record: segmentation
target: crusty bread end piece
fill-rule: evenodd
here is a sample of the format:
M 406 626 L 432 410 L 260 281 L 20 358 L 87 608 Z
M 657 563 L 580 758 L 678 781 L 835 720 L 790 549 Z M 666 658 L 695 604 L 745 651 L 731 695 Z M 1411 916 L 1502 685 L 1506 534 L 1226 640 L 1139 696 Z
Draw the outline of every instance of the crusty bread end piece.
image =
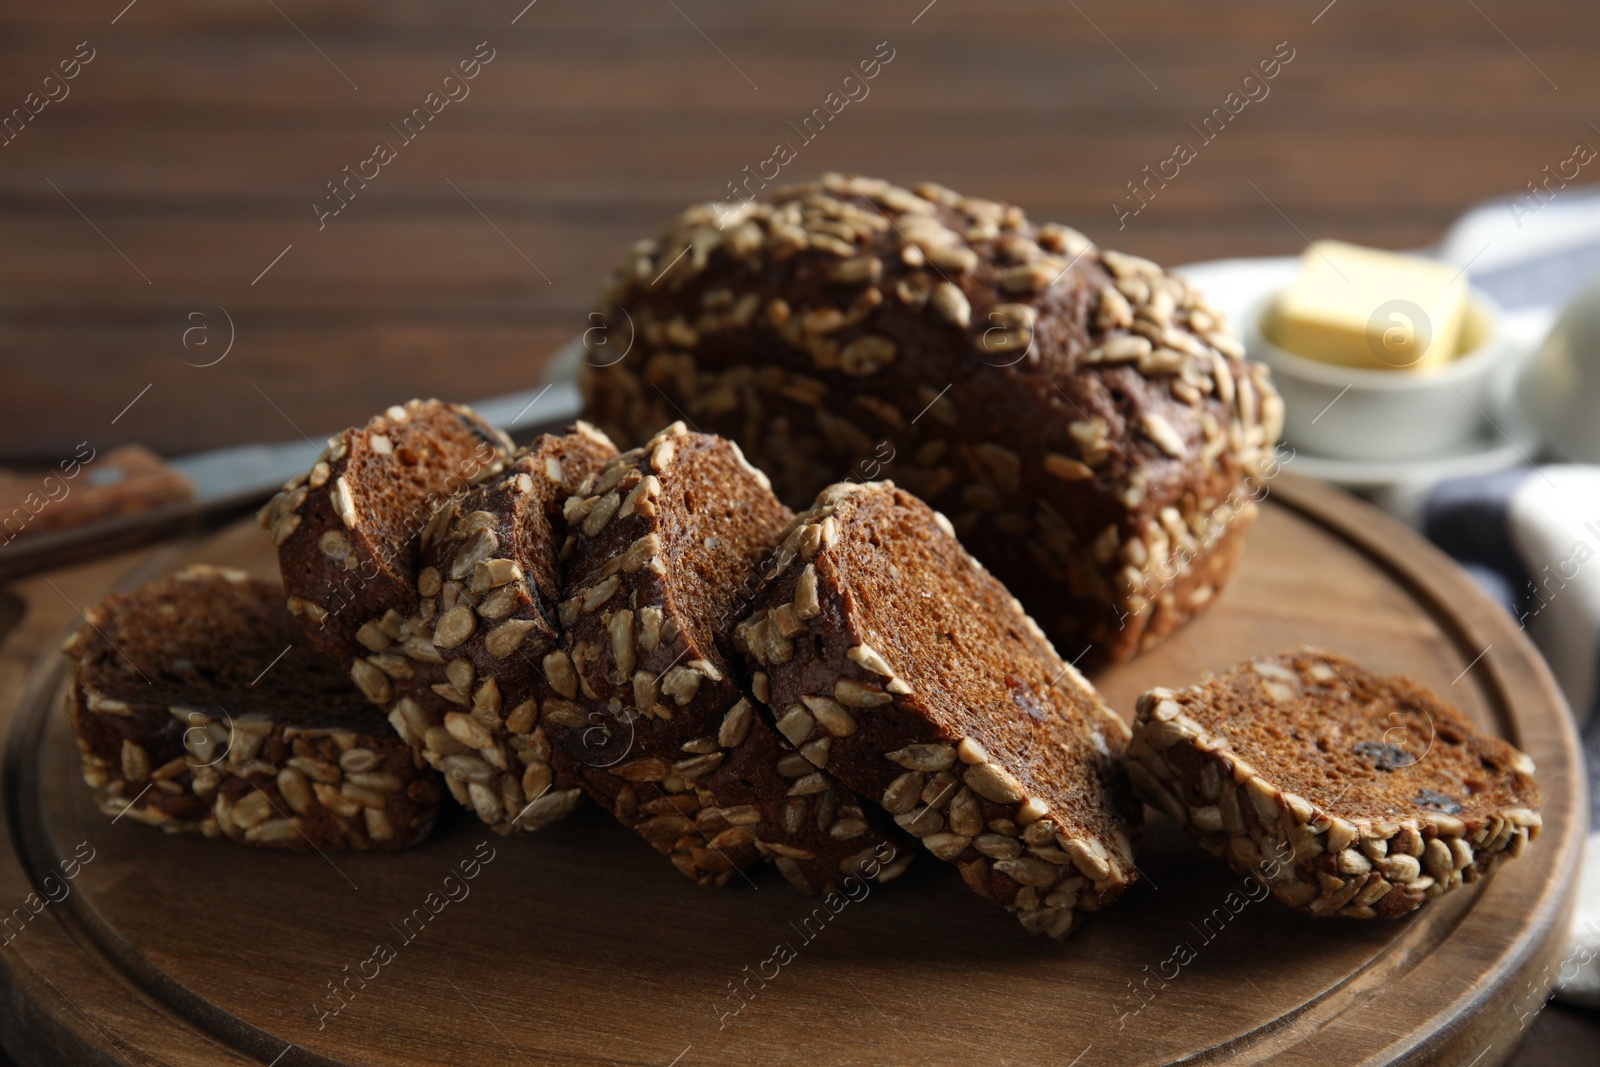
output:
M 267 849 L 394 850 L 424 839 L 438 812 L 441 790 L 438 775 L 423 764 L 333 663 L 315 651 L 283 605 L 282 588 L 228 568 L 195 566 L 126 594 L 111 597 L 86 611 L 87 624 L 62 649 L 75 662 L 66 702 L 83 760 L 84 776 L 105 813 L 175 831 L 193 831 Z
M 1130 755 L 1129 774 L 1143 798 L 1182 824 L 1200 843 L 1241 873 L 1257 877 L 1280 902 L 1317 916 L 1397 917 L 1458 886 L 1475 881 L 1507 859 L 1518 856 L 1540 832 L 1539 797 L 1532 760 L 1498 737 L 1486 735 L 1440 697 L 1402 676 L 1377 676 L 1344 657 L 1307 649 L 1244 662 L 1225 675 L 1182 690 L 1152 689 L 1139 698 Z

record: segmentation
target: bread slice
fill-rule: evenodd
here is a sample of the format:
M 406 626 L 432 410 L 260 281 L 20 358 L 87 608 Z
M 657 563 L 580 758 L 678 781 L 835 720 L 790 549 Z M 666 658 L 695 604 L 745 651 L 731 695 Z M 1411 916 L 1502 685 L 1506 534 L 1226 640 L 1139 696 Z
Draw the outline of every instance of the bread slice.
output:
M 1028 930 L 1064 937 L 1086 912 L 1106 906 L 1136 878 L 1131 840 L 1139 815 L 1120 764 L 1128 729 L 1073 667 L 1062 661 L 1011 594 L 961 547 L 944 517 L 890 482 L 837 484 L 825 490 L 778 551 L 753 611 L 737 630 L 736 643 L 751 665 L 754 688 L 775 714 L 777 729 L 811 762 L 882 805 L 935 855 L 957 865 L 971 889 L 1012 909 Z
M 558 695 L 543 705 L 542 719 L 559 755 L 595 798 L 701 884 L 723 884 L 762 855 L 772 860 L 797 888 L 818 893 L 866 867 L 881 882 L 903 870 L 910 851 L 857 797 L 811 766 L 777 735 L 749 698 L 731 633 L 759 579 L 757 568 L 788 530 L 792 515 L 771 493 L 765 476 L 747 464 L 737 446 L 720 438 L 688 433 L 680 422 L 613 462 L 587 492 L 570 500 L 566 513 L 573 530 L 561 620 L 568 634 L 564 648 L 544 660 L 545 671 Z
M 541 663 L 560 641 L 555 607 L 560 595 L 559 547 L 567 535 L 563 503 L 594 478 L 617 451 L 606 437 L 581 422 L 570 434 L 540 436 L 494 479 L 444 503 L 427 529 L 416 584 L 418 610 L 408 617 L 391 608 L 356 632 L 364 654 L 355 667 L 392 686 L 391 724 L 432 766 L 444 772 L 452 795 L 500 833 L 538 829 L 573 812 L 583 796 L 576 783 L 557 780 L 548 758 L 549 743 L 539 722 L 539 700 L 550 695 Z
M 195 831 L 266 849 L 394 850 L 418 843 L 434 824 L 441 795 L 439 777 L 421 762 L 332 662 L 314 650 L 284 607 L 282 589 L 232 569 L 196 566 L 127 594 L 111 597 L 86 612 L 87 626 L 68 640 L 63 649 L 75 662 L 67 704 L 83 760 L 84 775 L 106 813 L 175 831 Z
M 1317 916 L 1396 917 L 1459 885 L 1475 881 L 1507 858 L 1518 856 L 1540 832 L 1539 797 L 1532 760 L 1501 739 L 1483 734 L 1446 701 L 1404 677 L 1375 675 L 1345 657 L 1308 649 L 1242 663 L 1224 676 L 1182 690 L 1152 689 L 1138 700 L 1129 772 L 1142 797 L 1184 825 L 1206 848 L 1267 887 L 1279 901 Z
M 277 546 L 290 611 L 299 616 L 313 645 L 349 668 L 363 650 L 355 635 L 361 626 L 392 608 L 406 615 L 417 610 L 417 559 L 423 530 L 444 500 L 501 472 L 512 450 L 511 441 L 465 406 L 415 400 L 330 438 L 328 450 L 309 472 L 291 481 L 257 515 Z M 354 679 L 375 703 L 388 700 L 387 686 L 371 672 L 361 670 Z

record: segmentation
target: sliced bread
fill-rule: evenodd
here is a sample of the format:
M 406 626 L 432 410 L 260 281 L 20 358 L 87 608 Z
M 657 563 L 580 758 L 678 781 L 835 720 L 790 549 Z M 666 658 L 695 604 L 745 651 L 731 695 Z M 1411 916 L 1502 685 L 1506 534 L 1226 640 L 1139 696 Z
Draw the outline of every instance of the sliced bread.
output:
M 429 764 L 443 772 L 453 796 L 499 832 L 538 829 L 574 811 L 583 794 L 574 782 L 557 780 L 549 760 L 549 743 L 539 722 L 539 701 L 551 695 L 541 663 L 560 641 L 556 608 L 561 586 L 559 549 L 567 534 L 562 508 L 568 498 L 589 484 L 617 451 L 606 437 L 581 422 L 570 434 L 540 436 L 494 479 L 444 503 L 428 528 L 416 582 L 417 611 L 409 617 L 391 608 L 356 632 L 364 654 L 352 669 L 370 673 L 373 689 L 392 688 L 389 719 L 401 736 L 417 747 Z
M 1227 674 L 1181 690 L 1153 689 L 1139 698 L 1128 769 L 1140 796 L 1178 821 L 1206 847 L 1243 874 L 1254 876 L 1282 903 L 1315 915 L 1395 918 L 1521 854 L 1542 826 L 1533 762 L 1509 744 L 1477 729 L 1456 709 L 1409 678 L 1375 675 L 1345 657 L 1307 649 L 1241 663 Z
M 501 472 L 512 450 L 511 441 L 465 406 L 415 400 L 330 438 L 328 450 L 309 472 L 291 481 L 257 515 L 277 546 L 288 603 L 316 647 L 348 667 L 365 651 L 356 636 L 361 626 L 391 609 L 407 615 L 417 610 L 417 559 L 424 529 L 446 499 Z M 384 703 L 381 680 L 362 670 L 354 679 L 374 702 Z
M 1014 911 L 1027 929 L 1064 937 L 1086 912 L 1104 907 L 1136 879 L 1131 838 L 1140 816 L 1120 766 L 1128 729 L 1077 670 L 1063 661 L 1008 591 L 962 548 L 944 517 L 890 482 L 836 484 L 824 490 L 781 547 L 751 615 L 739 626 L 735 640 L 753 672 L 753 689 L 770 706 L 778 731 L 810 761 L 887 809 L 936 856 L 957 865 L 970 888 Z
M 106 813 L 175 831 L 196 831 L 267 849 L 395 850 L 421 841 L 434 823 L 441 795 L 439 777 L 418 758 L 332 662 L 314 650 L 283 605 L 282 588 L 231 569 L 196 566 L 88 609 L 85 626 L 62 649 L 75 662 L 67 702 L 83 761 L 84 776 Z
M 844 876 L 875 865 L 880 882 L 902 871 L 910 852 L 861 799 L 812 766 L 780 738 L 750 699 L 731 641 L 733 628 L 759 581 L 758 567 L 785 535 L 793 516 L 771 493 L 765 476 L 746 463 L 736 444 L 674 426 L 610 464 L 587 492 L 568 501 L 567 518 L 573 529 L 561 617 L 568 639 L 543 665 L 558 698 L 545 702 L 542 719 L 558 753 L 594 796 L 700 884 L 722 884 L 763 855 L 802 891 L 824 892 Z

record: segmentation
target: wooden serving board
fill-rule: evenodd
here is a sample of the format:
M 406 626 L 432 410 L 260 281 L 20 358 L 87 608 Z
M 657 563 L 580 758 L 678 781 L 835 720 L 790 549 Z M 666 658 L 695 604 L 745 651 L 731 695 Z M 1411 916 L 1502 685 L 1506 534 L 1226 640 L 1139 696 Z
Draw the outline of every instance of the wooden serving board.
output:
M 265 539 L 247 523 L 200 542 L 35 579 L 0 604 L 0 627 L 21 612 L 0 656 L 0 709 L 7 731 L 3 801 L 9 844 L 0 862 L 0 909 L 52 885 L 58 900 L 5 936 L 0 1036 L 22 1064 L 615 1064 L 690 1067 L 713 1064 L 1149 1064 L 1191 1060 L 1226 1064 L 1501 1063 L 1517 1044 L 1520 1020 L 1543 1004 L 1540 969 L 1558 961 L 1585 827 L 1583 777 L 1572 723 L 1548 671 L 1518 629 L 1445 558 L 1395 522 L 1338 492 L 1284 473 L 1276 480 L 1235 581 L 1208 614 L 1152 653 L 1094 679 L 1124 715 L 1145 687 L 1184 684 L 1250 655 L 1309 644 L 1416 677 L 1534 756 L 1545 801 L 1543 834 L 1524 860 L 1399 922 L 1315 921 L 1244 893 L 1247 884 L 1154 815 L 1139 852 L 1146 879 L 1062 944 L 1027 936 L 1009 915 L 969 893 L 951 868 L 923 855 L 904 878 L 830 909 L 795 893 L 769 871 L 723 891 L 700 890 L 595 808 L 530 838 L 498 839 L 456 811 L 424 846 L 397 856 L 269 854 L 108 820 L 93 807 L 59 701 L 63 665 L 53 649 L 96 597 L 196 559 L 274 573 Z M 42 879 L 92 849 L 69 882 Z

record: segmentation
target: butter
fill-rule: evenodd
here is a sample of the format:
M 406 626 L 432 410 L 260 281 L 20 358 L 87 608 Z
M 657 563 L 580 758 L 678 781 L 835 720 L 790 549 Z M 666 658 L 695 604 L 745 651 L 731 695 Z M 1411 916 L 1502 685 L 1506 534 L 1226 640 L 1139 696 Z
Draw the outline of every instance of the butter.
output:
M 1322 362 L 1369 369 L 1400 369 L 1423 373 L 1443 367 L 1458 354 L 1468 299 L 1468 284 L 1455 267 L 1414 256 L 1368 249 L 1336 241 L 1318 241 L 1305 251 L 1297 280 L 1280 298 L 1270 321 L 1269 336 L 1283 349 Z

